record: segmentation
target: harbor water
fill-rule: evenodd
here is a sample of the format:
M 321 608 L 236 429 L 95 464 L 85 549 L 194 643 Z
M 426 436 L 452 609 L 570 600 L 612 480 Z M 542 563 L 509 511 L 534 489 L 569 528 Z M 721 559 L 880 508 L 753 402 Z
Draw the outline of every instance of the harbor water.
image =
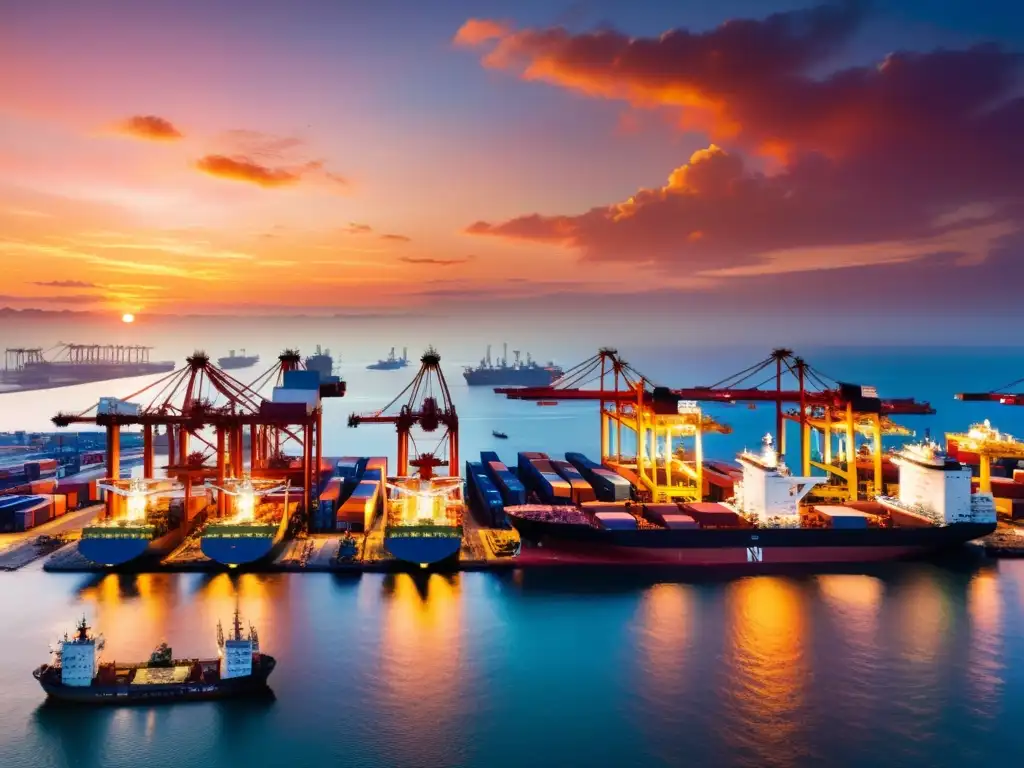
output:
M 1000 765 L 1018 749 L 1016 736 L 1024 709 L 1024 561 L 993 564 L 895 565 L 869 573 L 755 578 L 691 583 L 601 573 L 409 575 L 256 574 L 61 575 L 32 570 L 2 575 L 0 639 L 0 763 L 4 768 L 238 766 L 564 766 L 568 765 L 925 766 Z M 279 660 L 271 679 L 275 700 L 80 709 L 47 706 L 30 670 L 47 659 L 46 648 L 82 611 L 106 637 L 106 659 L 143 659 L 163 639 L 180 655 L 214 654 L 216 620 L 228 621 L 236 604 L 258 628 L 263 648 Z
M 1013 763 L 1024 702 L 1024 561 L 985 563 L 966 558 L 952 562 L 889 565 L 855 572 L 681 582 L 665 574 L 508 572 L 446 575 L 204 574 L 81 575 L 43 573 L 40 563 L 0 576 L 0 767 L 9 768 L 168 766 L 489 766 L 953 766 Z M 123 709 L 68 709 L 46 705 L 31 670 L 48 659 L 47 647 L 83 613 L 107 639 L 105 659 L 137 662 L 166 640 L 180 657 L 214 655 L 216 622 L 229 620 L 236 604 L 259 631 L 262 647 L 279 661 L 271 680 L 275 700 L 185 704 Z M 801 350 L 814 366 L 839 379 L 877 386 L 883 396 L 931 400 L 938 415 L 903 422 L 937 437 L 988 417 L 1005 432 L 1024 433 L 1024 409 L 953 402 L 954 391 L 992 389 L 1024 372 L 1024 356 L 1017 352 Z M 519 450 L 598 452 L 598 421 L 593 403 L 565 403 L 554 409 L 500 399 L 487 389 L 466 388 L 455 355 L 444 360 L 461 420 L 463 460 L 491 448 L 512 464 Z M 350 395 L 325 404 L 325 454 L 394 457 L 394 431 L 388 428 L 344 426 L 349 413 L 377 410 L 402 389 L 416 370 L 365 371 L 365 359 L 342 362 Z M 764 356 L 766 351 L 692 351 L 683 357 L 623 349 L 623 355 L 659 384 L 710 384 Z M 145 381 L 3 396 L 0 429 L 46 429 L 55 410 L 82 411 L 100 396 L 129 394 Z M 739 406 L 708 409 L 734 433 L 706 437 L 705 455 L 725 459 L 773 428 L 773 408 Z M 565 366 L 589 354 L 578 350 L 555 358 Z M 246 345 L 267 359 L 275 352 Z

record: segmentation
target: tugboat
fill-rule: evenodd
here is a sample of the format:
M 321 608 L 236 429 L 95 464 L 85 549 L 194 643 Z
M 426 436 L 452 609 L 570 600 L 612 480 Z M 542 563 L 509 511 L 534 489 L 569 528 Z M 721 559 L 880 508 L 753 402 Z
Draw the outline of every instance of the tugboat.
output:
M 234 697 L 268 692 L 267 680 L 276 665 L 275 658 L 260 652 L 257 631 L 251 626 L 244 637 L 239 613 L 236 609 L 231 636 L 225 638 L 220 621 L 217 626 L 218 659 L 174 659 L 171 648 L 164 642 L 153 652 L 148 662 L 129 664 L 101 662 L 100 656 L 105 644 L 102 635 L 93 635 L 84 617 L 77 625 L 75 635 L 69 638 L 67 634 L 51 650 L 52 660 L 34 670 L 33 674 L 49 697 L 61 701 L 88 704 L 130 704 Z

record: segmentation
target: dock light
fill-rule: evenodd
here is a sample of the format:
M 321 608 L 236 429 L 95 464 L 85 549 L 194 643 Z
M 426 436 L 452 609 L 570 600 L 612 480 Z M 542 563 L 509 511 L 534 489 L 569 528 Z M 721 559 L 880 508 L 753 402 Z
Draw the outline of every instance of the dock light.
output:
M 236 521 L 245 522 L 249 522 L 253 520 L 255 516 L 255 508 L 256 500 L 255 493 L 250 484 L 248 488 L 243 484 L 235 498 Z
M 287 505 L 287 491 L 290 483 L 278 484 L 274 481 L 257 480 L 255 483 L 247 472 L 238 480 L 232 480 L 230 487 L 223 487 L 207 482 L 206 487 L 215 489 L 219 492 L 231 497 L 235 516 L 228 522 L 237 523 L 255 523 L 257 501 L 264 496 L 271 495 L 283 490 L 286 494 L 285 501 Z
M 126 518 L 130 521 L 139 521 L 145 519 L 148 498 L 142 489 L 133 487 L 126 498 Z

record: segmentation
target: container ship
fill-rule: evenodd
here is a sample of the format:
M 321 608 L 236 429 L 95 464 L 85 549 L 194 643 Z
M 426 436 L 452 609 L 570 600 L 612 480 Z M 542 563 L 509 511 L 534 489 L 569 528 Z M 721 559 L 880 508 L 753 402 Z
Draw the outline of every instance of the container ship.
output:
M 169 481 L 158 481 L 147 484 L 139 480 L 132 480 L 112 486 L 100 486 L 119 497 L 115 506 L 115 517 L 84 526 L 77 550 L 87 559 L 96 564 L 110 567 L 123 565 L 133 561 L 153 562 L 161 560 L 178 547 L 201 520 L 208 503 L 206 494 L 190 495 L 188 501 L 181 495 L 153 498 L 159 493 L 169 491 L 173 484 Z
M 505 344 L 503 357 L 494 363 L 491 358 L 491 347 L 487 347 L 486 355 L 481 361 L 478 367 L 467 367 L 464 371 L 464 378 L 469 386 L 548 386 L 563 375 L 564 371 L 552 362 L 545 365 L 538 365 L 527 352 L 525 363 L 521 358 L 520 351 L 513 350 L 514 359 L 511 365 L 507 361 L 507 344 Z
M 26 391 L 61 387 L 93 382 L 163 373 L 174 370 L 175 366 L 171 361 L 150 361 L 151 347 L 141 346 L 63 344 L 52 358 L 47 359 L 42 348 L 8 348 L 5 353 L 5 368 L 0 374 L 0 391 Z
M 408 366 L 407 349 L 403 349 L 403 353 L 400 358 L 396 358 L 395 353 L 395 348 L 392 347 L 387 358 L 379 360 L 375 363 L 366 366 L 368 370 L 397 370 Z
M 306 370 L 319 372 L 321 377 L 321 381 L 328 381 L 334 373 L 334 360 L 330 353 L 329 349 L 322 349 L 318 344 L 314 354 L 305 358 L 304 363 Z
M 218 367 L 225 370 L 241 369 L 251 367 L 257 364 L 260 359 L 259 355 L 246 355 L 246 350 L 242 349 L 240 355 L 236 355 L 234 350 L 230 350 L 228 356 L 218 358 L 217 363 Z
M 292 513 L 298 502 L 289 499 L 289 488 L 275 488 L 259 493 L 249 478 L 243 478 L 233 493 L 234 517 L 209 520 L 200 533 L 201 552 L 209 559 L 231 567 L 260 561 L 271 556 L 283 540 L 288 530 Z M 292 499 L 301 498 L 301 492 L 292 492 Z
M 218 657 L 213 659 L 174 659 L 171 648 L 162 643 L 146 662 L 125 664 L 101 661 L 104 639 L 92 633 L 84 618 L 78 624 L 74 636 L 65 635 L 52 651 L 51 661 L 34 670 L 33 675 L 50 699 L 82 704 L 150 704 L 164 702 L 250 696 L 269 691 L 267 681 L 276 664 L 274 657 L 261 652 L 257 632 L 253 626 L 244 635 L 239 615 L 236 610 L 230 636 L 226 637 L 219 622 L 217 626 Z
M 844 505 L 800 504 L 825 477 L 794 477 L 776 455 L 768 437 L 760 452 L 742 452 L 738 458 L 741 474 L 730 503 L 647 504 L 631 501 L 629 481 L 577 454 L 569 454 L 571 471 L 538 454 L 520 454 L 520 463 L 530 467 L 518 474 L 531 495 L 549 503 L 505 506 L 503 510 L 524 541 L 541 545 L 542 559 L 553 563 L 559 560 L 756 568 L 763 566 L 870 562 L 930 555 L 987 535 L 996 530 L 996 513 L 992 494 L 971 492 L 971 471 L 930 443 L 906 446 L 894 458 L 900 472 L 898 497 Z

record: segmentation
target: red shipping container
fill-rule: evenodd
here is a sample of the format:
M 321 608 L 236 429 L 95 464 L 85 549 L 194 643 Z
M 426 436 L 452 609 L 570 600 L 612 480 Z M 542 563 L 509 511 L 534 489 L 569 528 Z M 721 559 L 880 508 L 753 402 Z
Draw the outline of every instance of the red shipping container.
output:
M 734 511 L 718 503 L 700 502 L 686 503 L 678 505 L 680 510 L 691 517 L 703 527 L 735 527 L 741 523 L 740 516 Z
M 1019 469 L 1015 469 L 1013 473 L 1013 478 L 1014 482 L 1020 483 L 1024 483 L 1024 470 Z
M 997 498 L 1024 499 L 1024 483 L 1017 483 L 1007 478 L 991 477 L 991 484 L 993 496 Z

